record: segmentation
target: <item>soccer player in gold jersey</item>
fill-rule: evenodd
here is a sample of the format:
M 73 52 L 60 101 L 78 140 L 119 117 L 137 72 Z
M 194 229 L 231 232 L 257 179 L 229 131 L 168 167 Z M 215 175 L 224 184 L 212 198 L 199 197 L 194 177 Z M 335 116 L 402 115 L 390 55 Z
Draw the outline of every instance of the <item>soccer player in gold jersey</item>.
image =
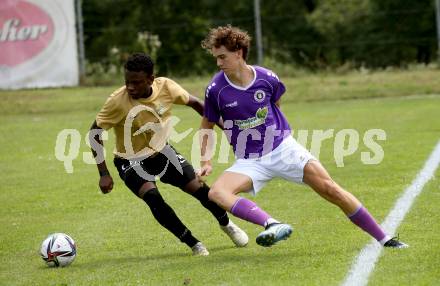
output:
M 110 95 L 91 126 L 90 139 L 100 176 L 99 187 L 104 194 L 111 192 L 114 182 L 104 159 L 101 135 L 103 129 L 108 130 L 113 128 L 116 140 L 116 147 L 114 153 L 114 162 L 120 177 L 131 191 L 148 205 L 154 217 L 159 223 L 192 249 L 194 255 L 205 256 L 210 254 L 206 248 L 181 221 L 173 210 L 164 200 L 159 192 L 155 181 L 158 176 L 163 183 L 172 185 L 188 193 L 200 201 L 203 206 L 210 211 L 219 223 L 221 228 L 239 248 L 248 244 L 248 235 L 230 220 L 226 212 L 208 198 L 209 187 L 198 179 L 191 164 L 168 143 L 168 139 L 170 132 L 171 111 L 174 104 L 185 105 L 195 110 L 198 114 L 202 115 L 204 107 L 203 102 L 191 95 L 178 84 L 169 78 L 162 77 L 154 78 L 154 64 L 150 57 L 143 53 L 137 53 L 130 56 L 124 67 L 125 85 L 115 91 Z M 221 121 L 218 125 L 222 127 Z

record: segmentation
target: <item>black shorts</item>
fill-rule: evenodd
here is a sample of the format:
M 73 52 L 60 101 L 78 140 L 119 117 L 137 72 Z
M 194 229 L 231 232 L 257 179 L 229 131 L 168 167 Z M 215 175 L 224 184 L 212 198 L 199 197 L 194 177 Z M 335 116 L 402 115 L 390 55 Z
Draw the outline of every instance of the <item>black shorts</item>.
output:
M 191 181 L 196 178 L 194 169 L 190 163 L 170 145 L 166 145 L 157 155 L 143 159 L 135 160 L 129 160 L 117 157 L 114 158 L 114 163 L 119 173 L 119 175 L 129 189 L 136 194 L 138 193 L 142 185 L 146 182 L 155 182 L 158 176 L 163 183 L 174 185 L 182 190 Z

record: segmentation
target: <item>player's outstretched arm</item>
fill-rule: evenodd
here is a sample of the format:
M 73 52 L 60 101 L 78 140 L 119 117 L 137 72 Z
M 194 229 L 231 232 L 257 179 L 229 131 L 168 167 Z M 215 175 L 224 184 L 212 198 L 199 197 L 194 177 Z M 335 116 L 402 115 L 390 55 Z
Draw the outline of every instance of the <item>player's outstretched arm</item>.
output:
M 111 192 L 113 185 L 113 180 L 108 170 L 104 157 L 104 149 L 103 142 L 100 138 L 103 131 L 103 129 L 98 126 L 95 119 L 90 129 L 89 135 L 89 139 L 91 146 L 91 150 L 94 157 L 96 161 L 98 170 L 100 175 L 99 186 L 101 190 L 104 194 Z
M 190 95 L 189 100 L 187 104 L 187 106 L 189 106 L 195 110 L 199 115 L 203 116 L 204 108 L 204 102 L 197 98 L 197 97 Z M 216 123 L 217 126 L 223 130 L 224 128 L 223 124 L 223 120 L 220 118 L 219 122 Z

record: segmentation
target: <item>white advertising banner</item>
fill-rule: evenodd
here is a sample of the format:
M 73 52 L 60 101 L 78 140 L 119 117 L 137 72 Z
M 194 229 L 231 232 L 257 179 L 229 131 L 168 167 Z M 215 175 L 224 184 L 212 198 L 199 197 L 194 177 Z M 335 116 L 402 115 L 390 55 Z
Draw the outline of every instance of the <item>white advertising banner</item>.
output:
M 74 0 L 0 0 L 0 89 L 12 89 L 42 87 L 71 86 L 77 85 L 79 76 L 78 69 L 76 36 L 75 25 Z

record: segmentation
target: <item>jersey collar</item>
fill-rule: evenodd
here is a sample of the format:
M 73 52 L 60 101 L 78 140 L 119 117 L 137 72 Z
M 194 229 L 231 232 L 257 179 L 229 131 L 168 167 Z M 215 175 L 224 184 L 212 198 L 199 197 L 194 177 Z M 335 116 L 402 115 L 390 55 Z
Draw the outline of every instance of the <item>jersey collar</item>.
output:
M 223 74 L 225 79 L 228 83 L 229 84 L 233 87 L 240 90 L 246 90 L 251 87 L 254 83 L 256 79 L 256 71 L 253 66 L 249 65 L 247 66 L 250 67 L 253 72 L 254 76 L 253 80 L 245 87 L 242 87 L 235 84 L 231 82 L 227 76 L 223 71 Z

